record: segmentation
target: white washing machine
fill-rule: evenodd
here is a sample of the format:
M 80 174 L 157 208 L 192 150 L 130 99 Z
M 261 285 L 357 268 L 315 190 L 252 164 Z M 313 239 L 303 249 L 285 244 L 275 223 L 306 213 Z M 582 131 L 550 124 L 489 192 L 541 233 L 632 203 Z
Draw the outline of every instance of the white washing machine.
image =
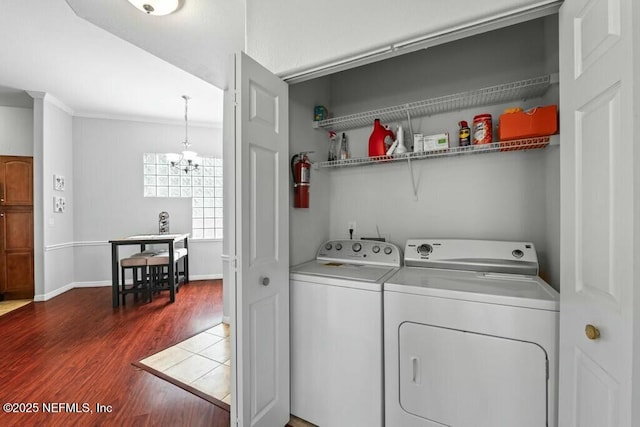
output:
M 382 282 L 401 267 L 402 251 L 394 244 L 371 241 L 335 240 L 323 244 L 318 251 L 316 259 L 291 268 L 290 281 L 291 414 L 322 427 L 375 427 L 384 425 L 382 290 Z
M 404 267 L 384 283 L 385 417 L 387 427 L 534 427 L 557 426 L 557 403 L 559 294 L 538 276 L 538 263 L 534 245 L 530 243 L 440 239 L 410 239 L 406 243 Z

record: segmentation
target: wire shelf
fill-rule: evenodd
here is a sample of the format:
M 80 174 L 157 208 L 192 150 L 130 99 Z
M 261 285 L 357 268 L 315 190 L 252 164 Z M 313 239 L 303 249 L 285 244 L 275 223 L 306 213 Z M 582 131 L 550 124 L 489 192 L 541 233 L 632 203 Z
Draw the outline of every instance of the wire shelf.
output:
M 378 109 L 370 111 L 313 122 L 313 127 L 337 131 L 369 126 L 373 123 L 373 120 L 377 118 L 384 122 L 400 121 L 407 119 L 407 114 L 418 117 L 483 106 L 498 104 L 520 99 L 528 99 L 542 96 L 551 85 L 552 79 L 550 75 L 537 77 L 484 88 L 395 106 Z
M 459 147 L 453 147 L 440 150 L 425 152 L 411 152 L 386 156 L 365 157 L 321 162 L 315 163 L 314 166 L 318 168 L 331 168 L 357 166 L 373 164 L 381 164 L 393 162 L 445 157 L 450 157 L 460 155 L 475 154 L 521 150 L 527 150 L 543 148 L 550 144 L 550 136 L 514 140 L 495 142 L 490 144 L 474 145 Z

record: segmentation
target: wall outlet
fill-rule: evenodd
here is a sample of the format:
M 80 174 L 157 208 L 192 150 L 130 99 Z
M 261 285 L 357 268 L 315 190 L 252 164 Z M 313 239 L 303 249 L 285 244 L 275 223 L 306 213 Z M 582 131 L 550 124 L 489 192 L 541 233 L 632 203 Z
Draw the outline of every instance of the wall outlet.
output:
M 353 230 L 353 234 L 355 235 L 356 231 L 356 221 L 349 221 L 348 224 L 347 230 Z

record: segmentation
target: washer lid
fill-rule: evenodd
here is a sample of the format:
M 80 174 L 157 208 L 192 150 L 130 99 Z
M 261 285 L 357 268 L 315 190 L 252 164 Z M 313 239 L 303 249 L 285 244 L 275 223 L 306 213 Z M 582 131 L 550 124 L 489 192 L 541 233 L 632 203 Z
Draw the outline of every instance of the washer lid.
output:
M 522 307 L 559 311 L 559 293 L 537 276 L 495 273 L 490 273 L 409 267 L 403 267 L 384 283 L 384 291 L 421 295 Z
M 393 268 L 340 262 L 318 261 L 309 261 L 309 262 L 292 267 L 290 271 L 293 274 L 302 274 L 314 276 L 361 281 L 364 282 L 380 282 Z

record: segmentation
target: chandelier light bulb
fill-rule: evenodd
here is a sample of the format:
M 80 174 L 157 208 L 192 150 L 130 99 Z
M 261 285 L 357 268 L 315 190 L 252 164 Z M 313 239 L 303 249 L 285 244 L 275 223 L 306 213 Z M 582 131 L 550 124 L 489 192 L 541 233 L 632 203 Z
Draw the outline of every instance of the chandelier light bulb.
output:
M 192 161 L 196 160 L 197 157 L 197 153 L 193 151 L 186 150 L 182 152 L 183 158 L 184 159 L 188 161 Z
M 180 154 L 178 153 L 167 153 L 166 156 L 167 161 L 171 163 L 171 164 L 175 164 L 179 162 L 181 160 L 180 158 Z
M 160 16 L 167 15 L 172 13 L 178 9 L 179 5 L 179 0 L 127 0 L 134 6 L 141 11 L 149 15 Z

